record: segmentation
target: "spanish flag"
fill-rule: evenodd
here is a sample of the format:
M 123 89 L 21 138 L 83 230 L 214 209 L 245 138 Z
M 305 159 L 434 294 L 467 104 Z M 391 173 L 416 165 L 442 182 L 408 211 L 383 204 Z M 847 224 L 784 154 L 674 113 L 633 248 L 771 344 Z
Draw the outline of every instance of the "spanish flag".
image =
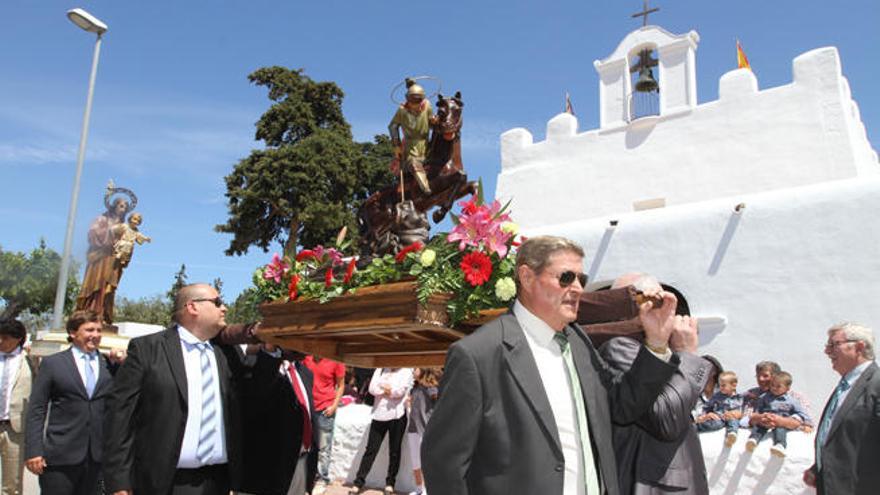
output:
M 751 70 L 750 65 L 745 53 L 739 40 L 736 40 L 737 58 L 738 68 L 741 69 L 743 68 Z

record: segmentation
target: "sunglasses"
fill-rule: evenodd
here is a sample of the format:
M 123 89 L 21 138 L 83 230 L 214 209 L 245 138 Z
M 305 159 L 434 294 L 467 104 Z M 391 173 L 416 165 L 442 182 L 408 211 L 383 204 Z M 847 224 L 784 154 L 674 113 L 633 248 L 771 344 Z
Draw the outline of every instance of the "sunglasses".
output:
M 224 305 L 224 302 L 220 296 L 213 298 L 199 298 L 191 299 L 190 302 L 205 302 L 203 301 L 211 302 L 218 308 Z
M 560 287 L 565 288 L 573 284 L 576 279 L 579 282 L 582 288 L 586 286 L 588 278 L 587 274 L 583 273 L 574 272 L 569 270 L 559 274 L 558 279 Z

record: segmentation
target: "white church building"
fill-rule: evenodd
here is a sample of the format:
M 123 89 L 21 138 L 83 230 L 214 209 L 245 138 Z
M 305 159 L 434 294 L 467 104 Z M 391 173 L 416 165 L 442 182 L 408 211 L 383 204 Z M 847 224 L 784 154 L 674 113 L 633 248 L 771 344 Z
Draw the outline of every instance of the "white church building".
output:
M 593 62 L 599 76 L 600 128 L 581 131 L 576 117 L 565 112 L 548 121 L 545 141 L 536 142 L 528 129 L 516 128 L 501 134 L 501 167 L 495 196 L 502 201 L 512 200 L 511 210 L 526 235 L 555 234 L 577 240 L 585 249 L 591 289 L 605 287 L 617 276 L 632 271 L 651 273 L 683 295 L 693 316 L 700 320 L 700 353 L 716 356 L 726 368 L 738 373 L 741 392 L 754 384 L 754 364 L 761 360 L 774 360 L 794 376 L 793 388 L 806 396 L 816 419 L 839 378 L 822 352 L 829 326 L 850 319 L 880 330 L 880 305 L 872 301 L 880 274 L 880 221 L 880 165 L 867 137 L 835 47 L 816 48 L 793 59 L 791 84 L 761 90 L 756 76 L 748 69 L 733 70 L 719 78 L 719 100 L 697 104 L 695 53 L 700 39 L 695 31 L 676 36 L 656 26 L 645 26 L 628 34 L 609 57 Z M 801 472 L 812 463 L 812 434 L 791 434 L 787 459 L 770 459 L 765 444 L 748 457 L 743 448 L 747 435 L 740 434 L 739 444 L 723 451 L 721 436 L 702 436 L 712 493 L 814 493 L 801 482 Z M 635 118 L 631 69 L 645 49 L 656 55 L 659 92 L 656 114 Z

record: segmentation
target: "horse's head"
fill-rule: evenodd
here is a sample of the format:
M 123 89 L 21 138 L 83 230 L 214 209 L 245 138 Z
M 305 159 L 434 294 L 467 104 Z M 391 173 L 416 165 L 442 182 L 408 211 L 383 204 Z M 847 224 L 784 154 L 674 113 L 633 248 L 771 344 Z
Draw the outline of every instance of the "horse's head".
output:
M 438 129 L 442 134 L 444 139 L 451 141 L 457 137 L 462 125 L 462 111 L 463 103 L 460 92 L 456 92 L 453 97 L 445 97 L 442 95 L 438 95 L 437 106 L 437 111 Z

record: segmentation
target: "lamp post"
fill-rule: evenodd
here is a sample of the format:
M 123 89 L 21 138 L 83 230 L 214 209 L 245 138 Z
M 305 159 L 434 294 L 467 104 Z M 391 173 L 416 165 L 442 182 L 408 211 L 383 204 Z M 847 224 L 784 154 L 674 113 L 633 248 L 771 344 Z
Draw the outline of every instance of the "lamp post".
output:
M 88 129 L 101 44 L 102 36 L 108 29 L 107 25 L 83 9 L 78 8 L 67 11 L 67 16 L 74 24 L 86 31 L 97 34 L 93 56 L 86 103 L 78 152 L 76 169 L 67 223 L 64 247 L 55 298 L 52 324 L 51 328 L 56 329 L 61 327 L 70 262 L 73 233 L 86 145 L 88 133 Z

